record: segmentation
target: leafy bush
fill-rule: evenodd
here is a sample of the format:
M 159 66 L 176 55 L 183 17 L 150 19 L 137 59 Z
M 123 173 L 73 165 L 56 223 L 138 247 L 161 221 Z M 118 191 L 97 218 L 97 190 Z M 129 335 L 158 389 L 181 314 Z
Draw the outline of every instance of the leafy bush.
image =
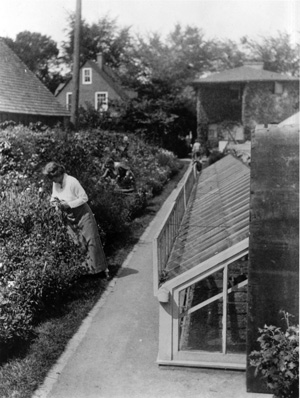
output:
M 262 348 L 258 351 L 253 351 L 250 355 L 250 365 L 256 367 L 255 375 L 260 373 L 265 380 L 269 389 L 279 398 L 297 398 L 299 395 L 299 326 L 289 326 L 289 320 L 290 314 L 284 313 L 287 324 L 287 328 L 285 332 L 278 327 L 274 326 L 265 326 L 259 330 L 260 336 L 257 340 Z
M 82 264 L 83 259 L 81 251 L 69 237 L 62 215 L 49 206 L 51 187 L 50 181 L 43 178 L 41 172 L 47 162 L 54 160 L 65 165 L 67 171 L 81 182 L 89 197 L 89 202 L 96 219 L 105 250 L 112 246 L 119 235 L 127 232 L 132 220 L 142 214 L 150 197 L 161 192 L 163 186 L 179 168 L 179 163 L 172 153 L 145 143 L 136 137 L 129 135 L 129 146 L 124 160 L 124 135 L 93 130 L 77 133 L 66 133 L 57 128 L 43 131 L 35 125 L 32 129 L 13 125 L 0 132 L 0 308 L 0 344 L 12 345 L 16 340 L 23 340 L 29 337 L 33 326 L 41 314 L 58 305 L 84 270 Z M 103 164 L 108 156 L 118 160 L 126 161 L 135 174 L 137 188 L 135 192 L 129 195 L 120 195 L 114 184 L 110 184 L 102 180 Z
M 30 186 L 24 192 L 14 188 L 2 193 L 2 199 L 0 203 L 0 239 L 1 243 L 0 256 L 1 261 L 0 276 L 0 342 L 9 344 L 16 339 L 28 339 L 34 321 L 40 312 L 50 306 L 56 305 L 71 285 L 84 271 L 82 264 L 83 256 L 80 250 L 69 237 L 61 214 L 49 207 L 48 199 L 43 199 L 34 186 Z

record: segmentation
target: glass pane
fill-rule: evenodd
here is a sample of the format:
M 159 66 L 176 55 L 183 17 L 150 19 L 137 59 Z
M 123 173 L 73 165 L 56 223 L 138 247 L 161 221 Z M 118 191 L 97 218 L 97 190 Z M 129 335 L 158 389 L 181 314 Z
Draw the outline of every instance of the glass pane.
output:
M 247 310 L 247 285 L 239 287 L 239 285 L 248 278 L 248 256 L 247 256 L 229 265 L 228 271 L 229 279 L 228 287 L 232 289 L 228 295 L 227 327 L 227 353 L 246 353 Z
M 180 314 L 182 314 L 179 324 L 179 350 L 200 350 L 218 352 L 222 352 L 222 317 L 223 299 L 215 296 L 222 292 L 223 271 L 219 271 L 194 284 L 180 292 Z M 202 307 L 189 314 L 184 313 L 188 310 L 192 309 L 203 303 Z

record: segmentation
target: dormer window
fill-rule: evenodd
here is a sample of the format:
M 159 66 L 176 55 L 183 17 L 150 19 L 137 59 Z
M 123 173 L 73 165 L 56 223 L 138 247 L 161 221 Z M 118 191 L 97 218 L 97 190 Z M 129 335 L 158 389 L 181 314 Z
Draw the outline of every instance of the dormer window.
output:
M 90 68 L 83 68 L 82 75 L 82 83 L 85 84 L 91 84 L 92 82 L 92 69 Z

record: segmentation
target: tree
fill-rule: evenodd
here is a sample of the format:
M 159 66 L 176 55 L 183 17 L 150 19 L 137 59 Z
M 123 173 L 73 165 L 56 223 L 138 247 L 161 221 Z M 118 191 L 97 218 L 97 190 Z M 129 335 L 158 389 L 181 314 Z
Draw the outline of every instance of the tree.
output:
M 4 39 L 6 43 L 20 58 L 32 72 L 36 74 L 39 79 L 52 91 L 54 90 L 54 86 L 61 78 L 59 72 L 56 70 L 59 64 L 58 57 L 59 51 L 56 42 L 52 40 L 49 36 L 34 32 L 24 31 L 17 34 L 16 39 L 6 38 Z
M 290 35 L 284 32 L 278 32 L 278 37 L 262 37 L 260 42 L 254 41 L 246 36 L 241 39 L 241 43 L 244 47 L 247 55 L 250 59 L 258 60 L 264 62 L 264 69 L 280 73 L 288 74 L 294 76 L 299 76 L 300 54 L 300 48 L 299 44 L 295 45 L 292 45 Z
M 213 48 L 211 54 L 212 54 L 212 58 L 210 62 L 211 67 L 210 68 L 210 72 L 218 72 L 229 69 L 238 67 L 243 65 L 243 62 L 246 58 L 245 54 L 241 50 L 236 42 L 230 40 L 224 39 L 226 40 L 218 40 L 213 43 Z
M 90 59 L 96 60 L 98 52 L 104 54 L 106 62 L 113 68 L 118 68 L 125 62 L 129 62 L 129 52 L 132 45 L 130 33 L 130 27 L 126 27 L 119 29 L 117 25 L 116 19 L 111 19 L 108 15 L 98 20 L 98 22 L 90 25 L 83 19 L 81 23 L 81 39 L 80 60 L 81 64 Z M 75 15 L 70 15 L 68 23 L 67 34 L 68 40 L 62 43 L 63 53 L 63 58 L 67 65 L 71 68 L 73 60 L 74 31 Z

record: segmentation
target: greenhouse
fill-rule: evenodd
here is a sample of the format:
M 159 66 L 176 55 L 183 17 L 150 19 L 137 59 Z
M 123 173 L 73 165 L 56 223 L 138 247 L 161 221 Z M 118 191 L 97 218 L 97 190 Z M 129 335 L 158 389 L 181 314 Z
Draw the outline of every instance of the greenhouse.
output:
M 157 361 L 159 365 L 169 365 L 239 369 L 246 369 L 247 296 L 248 271 L 249 227 L 250 167 L 228 154 L 223 159 L 204 169 L 191 188 L 189 173 L 182 189 L 183 194 L 179 195 L 154 241 L 154 292 L 159 302 L 159 349 Z

